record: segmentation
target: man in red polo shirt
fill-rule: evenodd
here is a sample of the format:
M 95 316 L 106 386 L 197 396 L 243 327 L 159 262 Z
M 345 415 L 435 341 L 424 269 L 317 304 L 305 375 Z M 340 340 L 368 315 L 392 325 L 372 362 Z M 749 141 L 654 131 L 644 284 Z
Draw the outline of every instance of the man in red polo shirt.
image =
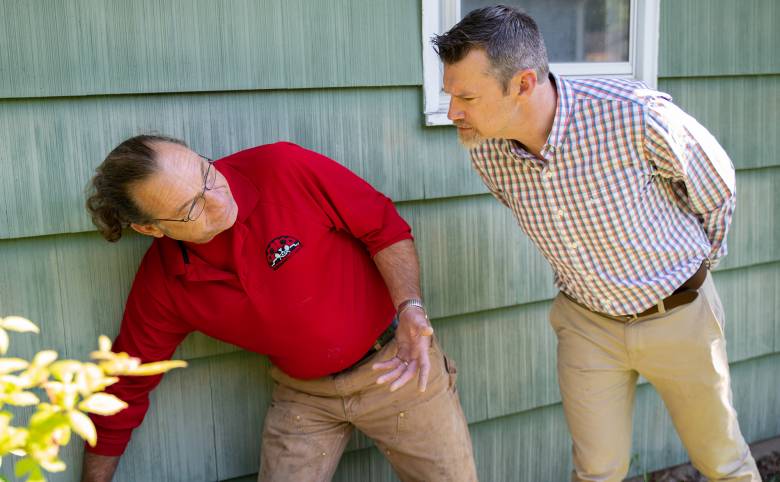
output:
M 293 144 L 280 143 L 248 149 L 215 161 L 201 157 L 179 140 L 157 136 L 137 136 L 118 145 L 97 169 L 87 206 L 99 231 L 108 241 L 118 241 L 125 226 L 155 238 L 137 272 L 114 347 L 146 362 L 168 359 L 187 334 L 196 330 L 254 352 L 267 354 L 274 365 L 271 374 L 277 383 L 264 425 L 259 480 L 330 480 L 354 426 L 373 439 L 403 480 L 476 480 L 468 428 L 454 387 L 455 369 L 434 340 L 420 296 L 418 262 L 409 227 L 386 197 L 336 162 Z M 140 424 L 149 406 L 148 395 L 162 377 L 126 377 L 108 390 L 130 404 L 127 409 L 111 417 L 94 417 L 99 443 L 85 454 L 83 481 L 110 480 L 134 428 Z

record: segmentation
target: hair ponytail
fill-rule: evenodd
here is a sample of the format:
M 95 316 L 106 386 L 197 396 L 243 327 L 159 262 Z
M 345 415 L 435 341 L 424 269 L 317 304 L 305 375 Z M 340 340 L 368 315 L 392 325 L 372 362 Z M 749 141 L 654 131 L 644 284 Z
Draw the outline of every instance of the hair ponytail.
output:
M 151 217 L 140 209 L 130 195 L 129 189 L 132 184 L 145 180 L 155 172 L 157 167 L 153 146 L 154 142 L 169 142 L 187 146 L 183 141 L 165 136 L 153 135 L 139 135 L 124 141 L 111 151 L 101 165 L 97 167 L 96 172 L 89 185 L 89 194 L 86 204 L 86 208 L 99 232 L 108 242 L 116 242 L 121 238 L 123 229 L 132 223 L 145 224 L 152 222 Z

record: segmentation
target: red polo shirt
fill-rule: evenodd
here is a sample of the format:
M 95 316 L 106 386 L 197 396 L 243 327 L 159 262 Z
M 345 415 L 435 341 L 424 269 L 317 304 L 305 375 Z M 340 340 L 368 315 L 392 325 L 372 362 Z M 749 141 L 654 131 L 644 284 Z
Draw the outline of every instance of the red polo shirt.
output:
M 386 247 L 411 236 L 410 228 L 387 198 L 343 166 L 323 156 L 290 143 L 278 143 L 245 150 L 219 160 L 215 165 L 226 178 L 239 208 L 236 224 L 206 244 L 181 243 L 166 237 L 155 240 L 143 258 L 130 293 L 114 351 L 124 351 L 147 362 L 169 359 L 186 335 L 196 330 L 251 351 L 268 355 L 271 361 L 286 373 L 297 378 L 316 378 L 340 371 L 358 361 L 389 324 L 396 311 L 372 256 Z M 92 417 L 98 430 L 98 445 L 90 451 L 104 455 L 121 455 L 133 431 L 142 421 L 148 407 L 148 393 L 160 382 L 161 376 L 148 377 L 125 377 L 107 390 L 128 403 L 130 407 L 111 417 Z

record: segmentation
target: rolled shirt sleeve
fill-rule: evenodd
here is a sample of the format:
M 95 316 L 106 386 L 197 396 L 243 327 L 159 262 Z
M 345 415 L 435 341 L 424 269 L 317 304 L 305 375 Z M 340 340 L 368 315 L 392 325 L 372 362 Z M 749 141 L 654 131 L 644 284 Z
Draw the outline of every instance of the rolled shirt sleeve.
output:
M 683 206 L 698 216 L 711 245 L 709 259 L 713 265 L 727 253 L 726 238 L 736 204 L 735 170 L 729 157 L 714 137 L 698 122 L 668 100 L 660 97 L 650 102 L 647 110 L 644 146 L 659 175 L 678 184 L 675 190 Z

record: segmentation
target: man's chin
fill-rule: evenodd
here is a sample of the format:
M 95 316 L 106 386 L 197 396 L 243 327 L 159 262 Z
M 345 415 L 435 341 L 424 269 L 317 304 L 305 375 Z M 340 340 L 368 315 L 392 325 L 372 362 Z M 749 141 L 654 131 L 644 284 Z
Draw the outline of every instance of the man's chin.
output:
M 460 143 L 467 149 L 471 149 L 483 143 L 486 139 L 479 134 L 476 130 L 472 129 L 462 129 L 458 128 L 458 138 Z

